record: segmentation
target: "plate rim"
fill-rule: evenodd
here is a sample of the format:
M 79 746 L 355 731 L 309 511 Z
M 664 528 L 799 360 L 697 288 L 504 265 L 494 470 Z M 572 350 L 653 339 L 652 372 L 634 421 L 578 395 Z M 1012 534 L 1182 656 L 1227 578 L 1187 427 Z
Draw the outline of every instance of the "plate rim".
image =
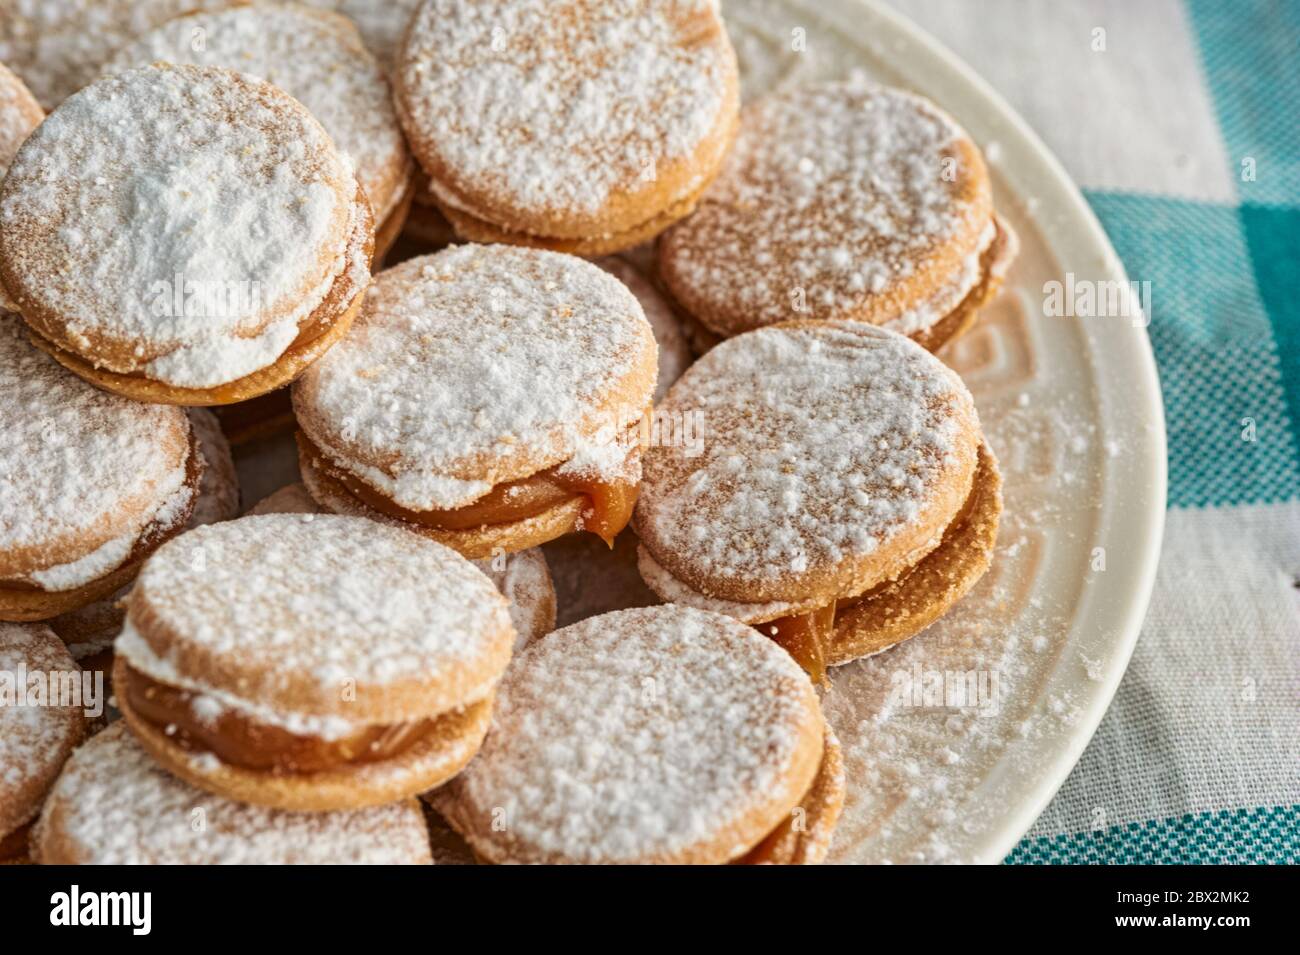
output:
M 1108 339 L 1099 335 L 1096 323 L 1079 322 L 1099 394 L 1107 376 L 1124 381 L 1146 427 L 1144 442 L 1130 454 L 1105 463 L 1104 485 L 1118 490 L 1104 492 L 1098 506 L 1098 540 L 1107 540 L 1107 528 L 1128 527 L 1127 536 L 1140 542 L 1132 561 L 1135 571 L 1125 580 L 1114 574 L 1085 589 L 1093 605 L 1090 609 L 1115 636 L 1073 728 L 1016 805 L 1010 806 L 979 835 L 971 838 L 971 862 L 1001 863 L 1034 824 L 1078 763 L 1115 696 L 1141 632 L 1154 588 L 1163 539 L 1167 499 L 1167 440 L 1164 407 L 1156 363 L 1146 327 L 1134 328 L 1132 336 Z M 933 80 L 913 86 L 964 85 L 1004 129 L 1003 146 L 1009 139 L 1036 169 L 1038 185 L 1034 194 L 1058 213 L 1051 225 L 1034 216 L 1054 254 L 1064 235 L 1079 259 L 1096 256 L 1098 277 L 1130 287 L 1127 272 L 1090 205 L 1063 165 L 1023 117 L 965 61 L 904 14 L 880 0 L 820 0 L 810 12 L 852 38 L 875 25 L 909 45 L 908 53 L 920 56 L 905 72 L 916 73 L 928 69 Z M 1021 178 L 1001 164 L 998 171 L 1009 182 Z M 806 8 L 802 0 L 794 0 L 793 7 Z

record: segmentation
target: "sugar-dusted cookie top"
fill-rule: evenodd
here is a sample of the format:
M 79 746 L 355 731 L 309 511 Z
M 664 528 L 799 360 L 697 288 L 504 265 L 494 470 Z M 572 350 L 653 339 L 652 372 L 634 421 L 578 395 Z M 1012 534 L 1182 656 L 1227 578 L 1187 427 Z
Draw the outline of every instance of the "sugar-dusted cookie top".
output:
M 809 679 L 778 645 L 732 619 L 687 608 L 668 606 L 613 612 L 559 630 L 526 649 L 512 664 L 499 690 L 493 725 L 479 754 L 439 803 L 479 853 L 491 860 L 535 863 L 724 862 L 742 853 L 773 829 L 809 789 L 821 759 L 824 731 L 820 709 Z
M 911 93 L 859 81 L 843 81 L 795 88 L 772 94 L 746 106 L 735 148 L 694 214 L 665 233 L 659 251 L 661 275 L 674 297 L 711 331 L 725 336 L 780 321 L 853 318 L 882 324 L 923 306 L 965 270 L 972 271 L 967 287 L 978 281 L 979 250 L 992 238 L 992 199 L 987 173 L 978 149 L 957 123 L 930 102 Z
M 706 354 L 679 380 L 660 409 L 664 415 L 699 417 L 704 436 L 700 445 L 664 444 L 648 449 L 634 526 L 655 561 L 703 596 L 753 603 L 825 598 L 857 592 L 905 567 L 911 553 L 932 543 L 956 514 L 969 493 L 981 436 L 972 398 L 957 374 L 904 336 L 856 321 L 776 325 L 727 340 Z

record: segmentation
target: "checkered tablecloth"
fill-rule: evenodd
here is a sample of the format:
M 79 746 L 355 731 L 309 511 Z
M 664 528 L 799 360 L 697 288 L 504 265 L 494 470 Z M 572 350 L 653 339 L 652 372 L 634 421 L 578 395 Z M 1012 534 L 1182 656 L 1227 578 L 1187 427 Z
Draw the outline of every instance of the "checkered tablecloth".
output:
M 979 71 L 1033 126 L 1082 187 L 1133 279 L 1151 281 L 1151 337 L 1162 385 L 1169 440 L 1169 509 L 1158 578 L 1142 635 L 1118 694 L 1078 766 L 1007 862 L 1201 863 L 1300 862 L 1300 0 L 889 0 Z

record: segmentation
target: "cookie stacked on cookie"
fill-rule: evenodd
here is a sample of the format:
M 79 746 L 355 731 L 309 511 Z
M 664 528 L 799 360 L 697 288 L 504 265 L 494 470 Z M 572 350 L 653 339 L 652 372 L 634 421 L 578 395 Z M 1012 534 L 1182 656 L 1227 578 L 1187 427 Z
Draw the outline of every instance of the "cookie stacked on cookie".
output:
M 787 88 L 740 109 L 737 60 L 714 0 L 318 0 L 307 5 L 53 0 L 40 12 L 1 0 L 0 107 L 0 666 L 110 679 L 121 720 L 108 726 L 72 705 L 0 710 L 0 860 L 54 863 L 428 863 L 444 855 L 486 863 L 816 864 L 827 858 L 847 792 L 843 757 L 820 703 L 838 667 L 918 635 L 970 591 L 992 563 L 1002 504 L 999 468 L 966 385 L 935 353 L 968 329 L 1002 282 L 1017 249 L 978 147 L 954 119 L 918 95 L 856 80 Z M 240 518 L 240 481 L 258 503 Z
M 958 601 L 989 567 L 1001 508 L 1000 481 L 996 460 L 985 442 L 971 396 L 957 374 L 908 338 L 858 321 L 778 324 L 725 341 L 696 363 L 672 389 L 664 407 L 671 414 L 699 415 L 709 422 L 709 438 L 700 454 L 680 445 L 650 448 L 634 524 L 641 540 L 640 567 L 647 584 L 665 600 L 724 613 L 757 627 L 787 648 L 820 683 L 828 668 L 883 650 L 921 630 Z
M 637 426 L 650 408 L 657 372 L 655 337 L 636 298 L 608 272 L 573 256 L 516 247 L 467 245 L 406 262 L 380 275 L 352 334 L 293 387 L 304 481 L 311 495 L 329 511 L 368 517 L 411 530 L 476 559 L 525 549 L 577 530 L 591 531 L 610 543 L 629 521 L 641 473 Z

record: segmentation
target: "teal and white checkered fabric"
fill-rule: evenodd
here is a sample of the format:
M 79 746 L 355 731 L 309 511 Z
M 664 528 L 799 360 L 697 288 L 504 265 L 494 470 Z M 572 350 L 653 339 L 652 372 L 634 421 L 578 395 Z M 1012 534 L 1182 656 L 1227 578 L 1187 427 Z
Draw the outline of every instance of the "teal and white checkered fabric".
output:
M 1140 642 L 1114 702 L 1083 758 L 1008 863 L 1296 863 L 1300 857 L 1300 469 L 1300 0 L 890 0 L 970 63 L 1022 113 L 1081 184 L 1133 279 L 1152 282 L 1151 336 L 1163 388 L 1169 441 L 1169 514 L 1156 588 Z

